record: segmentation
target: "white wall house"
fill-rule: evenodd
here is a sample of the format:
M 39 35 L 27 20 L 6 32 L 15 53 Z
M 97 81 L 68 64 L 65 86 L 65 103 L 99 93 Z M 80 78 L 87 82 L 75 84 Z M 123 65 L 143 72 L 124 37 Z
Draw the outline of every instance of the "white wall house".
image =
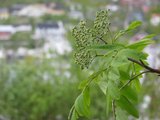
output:
M 15 33 L 15 30 L 13 26 L 11 25 L 0 25 L 0 32 L 6 32 Z
M 44 5 L 40 5 L 38 4 L 36 5 L 31 5 L 27 6 L 20 10 L 17 14 L 19 16 L 35 17 L 39 17 L 44 15 L 46 12 L 46 7 Z
M 46 14 L 55 15 L 61 15 L 65 13 L 65 12 L 62 7 L 58 4 L 53 3 L 49 4 L 38 4 L 38 3 L 36 4 L 26 5 L 26 6 L 20 9 L 20 8 L 21 7 L 17 6 L 18 7 L 16 8 L 20 10 L 18 10 L 14 9 L 14 15 L 20 16 L 31 17 L 36 17 L 34 18 L 40 17 Z
M 65 34 L 65 30 L 62 22 L 58 21 L 60 22 L 51 22 L 38 24 L 35 29 L 35 31 L 34 38 L 37 39 L 47 39 L 51 37 L 55 38 L 55 37 L 59 36 L 63 36 Z
M 31 25 L 21 24 L 19 25 L 0 25 L 0 32 L 8 32 L 13 34 L 17 32 L 28 32 L 32 31 L 32 26 Z
M 69 52 L 71 51 L 71 47 L 68 41 L 66 40 L 65 35 L 65 29 L 62 22 L 58 21 L 60 22 L 54 22 L 50 23 L 52 22 L 38 24 L 35 29 L 35 33 L 33 37 L 37 40 L 44 39 L 45 42 L 44 43 L 43 48 L 42 48 L 44 52 L 49 54 L 51 54 L 47 52 L 49 51 L 53 51 L 58 53 L 59 54 L 65 54 L 65 52 Z M 53 55 L 49 55 L 47 56 L 51 56 Z
M 18 25 L 13 25 L 14 28 L 16 32 L 28 32 L 32 31 L 32 26 L 28 24 L 22 24 Z
M 9 40 L 13 34 L 15 34 L 17 32 L 28 32 L 32 31 L 32 26 L 30 25 L 20 24 L 22 25 L 0 25 L 0 40 Z
M 14 16 L 18 16 L 19 12 L 20 11 L 29 5 L 25 4 L 13 4 L 9 9 L 9 10 L 11 14 L 12 15 Z

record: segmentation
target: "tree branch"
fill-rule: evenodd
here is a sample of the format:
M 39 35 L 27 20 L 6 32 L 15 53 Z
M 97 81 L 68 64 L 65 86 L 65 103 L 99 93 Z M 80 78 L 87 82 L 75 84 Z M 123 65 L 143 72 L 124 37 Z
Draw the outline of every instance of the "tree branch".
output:
M 142 72 L 137 75 L 136 75 L 129 80 L 128 82 L 123 85 L 120 89 L 121 90 L 131 83 L 134 79 L 141 75 L 145 73 L 151 72 L 152 73 L 156 73 L 160 75 L 160 70 L 152 68 L 148 66 L 141 60 L 138 61 L 132 58 L 128 58 L 128 60 L 139 65 L 144 68 L 148 70 L 143 72 Z
M 137 64 L 146 69 L 150 72 L 152 73 L 156 73 L 160 75 L 160 70 L 159 69 L 155 69 L 150 67 L 145 64 L 144 63 L 142 60 L 137 61 L 137 60 L 130 58 L 128 58 L 128 60 Z

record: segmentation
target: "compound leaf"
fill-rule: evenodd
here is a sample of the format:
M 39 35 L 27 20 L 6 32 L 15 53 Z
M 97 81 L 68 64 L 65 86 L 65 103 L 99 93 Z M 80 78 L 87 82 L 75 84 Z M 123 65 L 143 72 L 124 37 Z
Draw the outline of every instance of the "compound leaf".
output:
M 141 25 L 143 23 L 140 21 L 136 21 L 132 22 L 127 28 L 126 31 L 130 31 L 135 29 Z
M 74 110 L 71 117 L 71 120 L 77 120 L 78 119 L 78 115 L 76 111 Z
M 117 99 L 117 101 L 120 97 L 120 92 L 118 86 L 115 84 L 116 83 L 111 80 L 109 80 L 108 83 L 108 91 L 109 95 L 113 98 L 111 99 Z
M 154 42 L 150 39 L 146 38 L 144 39 L 143 39 L 139 41 L 126 46 L 128 48 L 136 50 L 141 51 L 148 45 L 152 44 Z
M 84 116 L 89 117 L 90 113 L 90 107 L 89 109 L 90 101 L 90 97 L 88 91 L 88 89 L 85 89 L 77 98 L 75 102 L 75 109 L 78 113 L 79 116 Z
M 116 113 L 116 120 L 128 120 L 128 116 L 127 116 L 126 112 L 119 107 L 116 107 L 115 111 Z
M 120 107 L 126 111 L 130 114 L 137 118 L 139 117 L 139 114 L 137 110 L 133 104 L 124 96 L 121 96 L 119 100 L 116 101 L 116 104 Z
M 127 99 L 133 103 L 137 104 L 138 102 L 138 97 L 137 93 L 134 89 L 129 86 L 124 87 L 121 91 L 121 94 L 125 96 Z

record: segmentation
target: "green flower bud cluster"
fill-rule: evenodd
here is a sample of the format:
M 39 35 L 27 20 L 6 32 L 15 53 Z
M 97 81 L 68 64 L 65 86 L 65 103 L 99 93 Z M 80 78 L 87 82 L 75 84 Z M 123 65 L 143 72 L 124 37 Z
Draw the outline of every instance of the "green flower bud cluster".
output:
M 109 28 L 108 11 L 106 11 L 102 10 L 98 12 L 96 18 L 94 22 L 94 25 L 92 29 L 90 29 L 86 27 L 86 23 L 85 21 L 81 21 L 78 25 L 73 28 L 72 32 L 73 36 L 76 40 L 76 48 L 75 55 L 74 55 L 76 63 L 80 65 L 82 69 L 84 68 L 88 68 L 90 63 L 91 63 L 94 57 L 95 57 L 95 53 L 87 48 L 89 48 L 89 47 L 98 43 L 98 44 L 102 44 L 103 43 L 98 41 L 101 39 L 106 34 L 107 34 Z
M 80 65 L 82 69 L 86 67 L 87 69 L 93 57 L 91 55 L 91 51 L 90 51 L 87 49 L 90 45 L 91 47 L 92 42 L 91 38 L 90 40 L 91 36 L 90 29 L 86 28 L 86 23 L 85 21 L 81 21 L 76 27 L 75 26 L 72 32 L 73 35 L 76 40 L 76 51 L 74 56 L 76 61 L 76 63 Z
M 108 10 L 102 10 L 98 12 L 97 13 L 96 18 L 94 22 L 93 31 L 93 35 L 95 38 L 99 37 L 97 38 L 101 38 L 108 33 L 110 24 L 108 12 Z

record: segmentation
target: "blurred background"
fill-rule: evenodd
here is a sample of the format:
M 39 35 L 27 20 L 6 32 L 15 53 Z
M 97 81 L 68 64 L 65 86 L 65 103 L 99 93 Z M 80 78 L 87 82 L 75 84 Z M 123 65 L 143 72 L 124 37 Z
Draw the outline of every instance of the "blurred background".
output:
M 143 25 L 137 30 L 127 36 L 123 37 L 121 41 L 124 42 L 133 42 L 138 40 L 149 34 L 157 34 L 154 38 L 155 44 L 147 47 L 145 50 L 149 55 L 148 60 L 150 66 L 154 68 L 160 68 L 160 0 L 0 0 L 0 78 L 0 120 L 66 120 L 70 109 L 73 104 L 75 99 L 80 92 L 78 89 L 78 84 L 89 76 L 90 72 L 89 70 L 85 70 L 81 71 L 79 67 L 74 62 L 73 58 L 74 40 L 71 34 L 71 30 L 81 19 L 87 19 L 88 23 L 90 24 L 94 18 L 97 10 L 104 9 L 111 9 L 110 15 L 112 24 L 111 30 L 115 32 L 124 28 L 130 23 L 135 20 L 143 21 Z M 140 100 L 139 110 L 141 116 L 139 120 L 160 120 L 160 80 L 158 76 L 152 74 L 148 74 L 141 80 L 142 84 L 142 90 L 140 94 Z M 91 96 L 92 97 L 91 120 L 105 120 L 105 98 L 96 85 L 93 85 Z

